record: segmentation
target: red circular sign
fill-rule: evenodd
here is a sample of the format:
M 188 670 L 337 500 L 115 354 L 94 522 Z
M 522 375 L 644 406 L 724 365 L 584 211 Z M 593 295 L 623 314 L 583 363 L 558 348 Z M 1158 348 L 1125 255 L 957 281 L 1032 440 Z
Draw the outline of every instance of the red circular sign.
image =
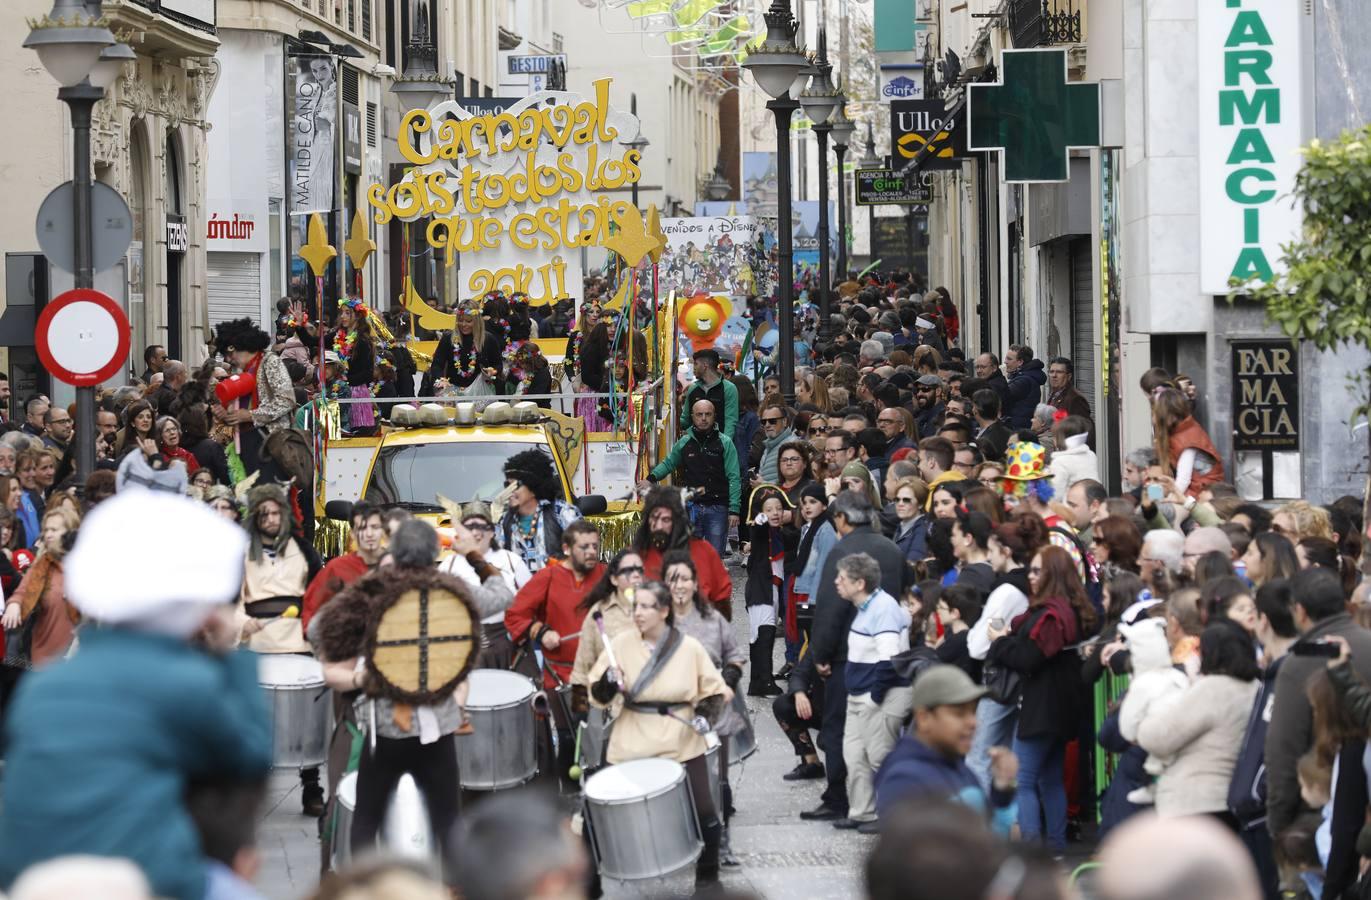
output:
M 79 288 L 63 293 L 45 306 L 37 321 L 35 339 L 36 351 L 42 365 L 52 376 L 65 383 L 79 387 L 93 386 L 111 378 L 122 368 L 129 354 L 131 335 L 127 317 L 117 302 L 98 290 Z

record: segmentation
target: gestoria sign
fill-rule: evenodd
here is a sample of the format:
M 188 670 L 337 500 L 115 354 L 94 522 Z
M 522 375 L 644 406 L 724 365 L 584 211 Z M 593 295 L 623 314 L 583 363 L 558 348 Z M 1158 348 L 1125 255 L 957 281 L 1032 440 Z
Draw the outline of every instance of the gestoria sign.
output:
M 1198 0 L 1199 169 L 1201 256 L 1201 290 L 1208 294 L 1228 294 L 1230 278 L 1269 280 L 1280 265 L 1280 245 L 1299 236 L 1302 215 L 1291 194 L 1301 159 L 1298 150 L 1302 142 L 1304 90 L 1302 80 L 1303 3 L 1292 0 Z

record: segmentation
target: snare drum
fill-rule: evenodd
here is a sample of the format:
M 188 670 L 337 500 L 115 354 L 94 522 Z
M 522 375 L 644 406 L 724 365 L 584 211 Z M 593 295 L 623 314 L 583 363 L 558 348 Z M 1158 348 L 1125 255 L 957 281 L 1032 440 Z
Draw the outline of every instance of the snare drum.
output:
M 652 758 L 625 762 L 610 766 L 589 778 L 585 787 L 585 817 L 600 875 L 617 880 L 639 880 L 665 876 L 694 863 L 704 848 L 684 768 L 673 760 Z
M 458 736 L 456 742 L 460 781 L 464 789 L 475 791 L 492 791 L 516 787 L 532 779 L 537 770 L 536 720 L 533 703 L 537 689 L 532 681 L 517 673 L 492 669 L 478 669 L 470 672 L 467 678 L 469 689 L 466 711 L 473 728 L 473 734 Z
M 429 859 L 434 855 L 435 844 L 425 802 L 411 775 L 405 774 L 401 778 L 390 800 L 379 837 L 379 844 L 393 854 L 408 858 Z M 346 868 L 351 862 L 351 829 L 356 806 L 356 793 L 358 773 L 352 771 L 339 781 L 330 855 L 332 869 L 336 871 Z
M 258 682 L 270 696 L 273 734 L 273 765 L 278 768 L 304 768 L 322 765 L 326 762 L 329 739 L 332 728 L 332 704 L 323 676 L 322 665 L 312 657 L 296 654 L 258 654 Z

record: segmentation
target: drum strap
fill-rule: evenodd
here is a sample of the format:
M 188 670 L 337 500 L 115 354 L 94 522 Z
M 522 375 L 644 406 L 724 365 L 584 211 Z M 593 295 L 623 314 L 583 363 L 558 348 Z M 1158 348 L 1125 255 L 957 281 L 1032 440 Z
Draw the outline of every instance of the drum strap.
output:
M 273 618 L 281 616 L 292 606 L 299 608 L 301 604 L 301 598 L 295 597 L 278 596 L 245 603 L 245 611 L 248 616 L 254 618 Z
M 662 672 L 683 643 L 680 632 L 673 627 L 668 627 L 663 635 L 662 639 L 654 649 L 631 689 L 625 688 L 626 705 L 632 706 L 641 702 L 646 702 L 655 707 L 662 704 L 650 704 L 650 701 L 640 701 L 642 695 Z

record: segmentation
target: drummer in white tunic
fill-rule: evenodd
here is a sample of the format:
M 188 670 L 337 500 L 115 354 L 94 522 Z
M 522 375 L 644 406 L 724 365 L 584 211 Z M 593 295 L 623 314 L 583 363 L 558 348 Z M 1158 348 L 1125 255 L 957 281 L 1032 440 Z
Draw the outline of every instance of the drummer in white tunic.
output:
M 634 590 L 634 619 L 637 631 L 627 630 L 614 637 L 590 673 L 592 702 L 599 706 L 613 705 L 619 709 L 610 734 L 606 759 L 612 764 L 647 758 L 673 759 L 685 767 L 705 847 L 696 864 L 696 886 L 718 881 L 721 827 L 711 792 L 706 756 L 707 746 L 697 718 L 714 719 L 734 695 L 699 641 L 675 629 L 670 591 L 664 584 L 652 581 Z M 611 652 L 620 669 L 611 668 Z
M 729 688 L 736 692 L 742 676 L 742 663 L 748 656 L 738 643 L 732 626 L 699 592 L 697 570 L 688 551 L 670 551 L 663 559 L 663 576 L 671 591 L 676 628 L 699 641 L 709 654 Z M 733 813 L 731 787 L 727 781 L 731 746 L 730 737 L 748 728 L 750 724 L 738 713 L 735 704 L 728 704 L 713 725 L 721 740 L 718 762 L 722 821 L 721 862 L 724 867 L 735 867 L 741 864 L 731 852 L 728 823 Z

